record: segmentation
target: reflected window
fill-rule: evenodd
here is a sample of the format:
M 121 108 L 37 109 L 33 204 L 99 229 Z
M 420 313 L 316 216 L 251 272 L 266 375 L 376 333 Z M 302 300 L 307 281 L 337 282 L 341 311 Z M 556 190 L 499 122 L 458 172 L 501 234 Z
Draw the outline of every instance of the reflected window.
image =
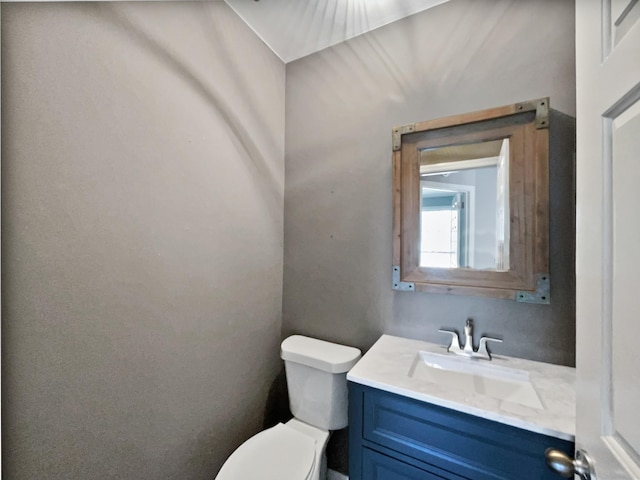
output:
M 466 264 L 466 255 L 467 249 L 465 244 L 467 225 L 466 204 L 467 192 L 451 191 L 433 187 L 433 182 L 422 182 L 421 237 L 420 265 L 427 265 L 440 268 L 456 268 Z
M 457 210 L 450 208 L 431 210 L 423 210 L 421 215 L 423 236 L 424 240 L 421 246 L 421 256 L 420 261 L 421 265 L 428 265 L 441 268 L 457 268 L 459 265 L 458 254 L 459 256 L 458 239 L 458 224 L 459 220 Z

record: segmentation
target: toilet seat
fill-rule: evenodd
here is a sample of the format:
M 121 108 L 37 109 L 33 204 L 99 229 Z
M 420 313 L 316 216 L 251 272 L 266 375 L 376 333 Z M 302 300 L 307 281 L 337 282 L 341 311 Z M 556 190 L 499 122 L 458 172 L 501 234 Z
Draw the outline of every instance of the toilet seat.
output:
M 274 427 L 257 434 L 241 445 L 227 460 L 215 480 L 307 480 L 310 476 L 316 461 L 316 440 L 294 429 L 282 424 L 278 424 Z

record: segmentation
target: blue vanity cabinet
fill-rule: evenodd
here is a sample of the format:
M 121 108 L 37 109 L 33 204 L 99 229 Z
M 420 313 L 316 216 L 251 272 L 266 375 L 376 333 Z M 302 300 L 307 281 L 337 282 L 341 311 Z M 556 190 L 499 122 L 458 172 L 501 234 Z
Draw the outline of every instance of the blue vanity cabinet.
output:
M 472 480 L 557 480 L 558 476 L 546 467 L 544 452 L 549 447 L 561 450 L 573 457 L 575 443 L 553 437 L 532 432 L 457 411 L 354 383 L 349 381 L 349 480 L 429 480 L 433 479 Z

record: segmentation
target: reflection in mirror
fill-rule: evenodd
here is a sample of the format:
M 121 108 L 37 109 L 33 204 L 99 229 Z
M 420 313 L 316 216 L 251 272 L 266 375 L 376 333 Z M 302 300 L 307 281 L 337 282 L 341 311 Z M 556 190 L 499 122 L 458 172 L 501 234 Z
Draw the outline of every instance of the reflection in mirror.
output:
M 509 140 L 505 138 L 477 143 L 420 149 L 420 266 L 442 268 L 470 268 L 478 270 L 509 271 Z

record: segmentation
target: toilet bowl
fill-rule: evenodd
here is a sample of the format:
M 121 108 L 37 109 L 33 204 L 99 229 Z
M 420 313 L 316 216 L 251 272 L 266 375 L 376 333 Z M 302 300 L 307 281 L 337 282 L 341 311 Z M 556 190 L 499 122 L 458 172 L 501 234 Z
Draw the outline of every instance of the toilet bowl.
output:
M 256 434 L 240 446 L 225 463 L 215 480 L 236 480 L 240 479 L 253 480 L 319 480 L 326 471 L 326 464 L 324 452 L 329 436 L 329 432 L 320 430 L 293 419 L 285 424 L 280 424 Z
M 325 450 L 331 430 L 347 427 L 347 390 L 346 373 L 360 358 L 361 353 L 358 349 L 297 335 L 284 339 L 281 346 L 281 356 L 284 360 L 289 394 L 289 402 L 294 418 L 284 424 L 280 424 L 256 434 L 241 445 L 227 460 L 215 480 L 324 480 L 326 476 L 326 459 Z

